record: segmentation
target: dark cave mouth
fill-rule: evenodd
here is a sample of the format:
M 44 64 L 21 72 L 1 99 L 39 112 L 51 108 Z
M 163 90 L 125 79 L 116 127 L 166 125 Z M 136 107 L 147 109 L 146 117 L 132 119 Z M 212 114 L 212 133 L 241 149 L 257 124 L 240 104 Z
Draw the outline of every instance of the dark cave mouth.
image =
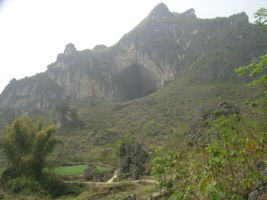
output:
M 139 64 L 132 64 L 119 74 L 115 77 L 114 82 L 117 89 L 117 101 L 125 101 L 143 97 L 157 90 L 157 86 L 155 77 L 152 72 L 148 69 Z

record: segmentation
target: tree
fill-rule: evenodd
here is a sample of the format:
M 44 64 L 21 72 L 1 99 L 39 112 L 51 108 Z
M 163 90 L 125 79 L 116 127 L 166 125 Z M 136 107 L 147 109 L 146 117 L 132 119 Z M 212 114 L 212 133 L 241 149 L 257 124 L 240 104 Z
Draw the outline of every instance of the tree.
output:
M 267 73 L 266 75 L 267 67 L 267 53 L 264 54 L 266 55 L 261 56 L 258 62 L 255 62 L 248 65 L 237 68 L 235 71 L 239 73 L 240 76 L 244 76 L 245 74 L 249 74 L 250 77 L 257 77 L 248 85 L 262 85 L 264 90 L 263 92 L 264 94 L 262 99 L 259 99 L 265 103 L 266 105 L 267 99 Z M 256 21 L 256 23 L 263 27 L 263 31 L 266 31 L 267 17 L 267 9 L 265 8 L 261 8 L 254 14 Z M 255 105 L 258 104 L 254 102 L 253 104 Z
M 37 178 L 41 176 L 45 165 L 45 160 L 47 156 L 51 153 L 57 144 L 61 144 L 61 141 L 60 141 L 51 135 L 56 131 L 55 126 L 50 126 L 44 127 L 43 120 L 35 121 L 30 118 L 26 116 L 22 116 L 17 119 L 9 126 L 7 126 L 3 134 L 0 139 L 0 148 L 3 152 L 7 161 L 7 168 L 3 175 L 6 178 L 10 179 L 23 176 L 32 176 Z
M 266 8 L 262 8 L 258 10 L 257 11 L 254 15 L 255 19 L 256 19 L 256 23 L 262 26 L 266 25 L 267 23 L 267 10 Z

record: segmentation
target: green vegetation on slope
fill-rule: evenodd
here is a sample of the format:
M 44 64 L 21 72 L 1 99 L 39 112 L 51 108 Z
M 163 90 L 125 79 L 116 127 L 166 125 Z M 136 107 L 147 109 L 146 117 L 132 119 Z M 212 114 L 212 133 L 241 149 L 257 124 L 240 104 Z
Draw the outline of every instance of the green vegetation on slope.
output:
M 62 142 L 52 136 L 55 131 L 55 127 L 53 126 L 44 127 L 43 121 L 39 121 L 35 122 L 27 116 L 22 116 L 14 121 L 13 124 L 6 128 L 6 134 L 1 137 L 0 147 L 4 154 L 7 161 L 7 168 L 6 179 L 22 176 L 32 176 L 37 178 L 42 174 L 42 170 L 45 165 L 45 160 L 49 153 L 53 151 L 55 146 L 62 143 Z M 13 174 L 11 176 L 7 174 Z
M 204 129 L 203 135 L 208 139 L 206 143 L 202 144 L 196 149 L 188 147 L 185 149 L 181 149 L 174 151 L 169 151 L 163 150 L 156 152 L 153 162 L 153 172 L 161 181 L 161 191 L 165 191 L 165 199 L 177 199 L 181 200 L 192 199 L 199 199 L 218 200 L 229 199 L 234 200 L 257 199 L 266 199 L 266 188 L 259 192 L 254 186 L 262 187 L 266 182 L 266 175 L 267 129 L 266 125 L 267 113 L 267 90 L 267 77 L 266 73 L 267 67 L 267 54 L 264 54 L 258 62 L 239 68 L 236 71 L 243 75 L 247 73 L 255 79 L 248 85 L 253 86 L 262 86 L 263 89 L 261 95 L 257 96 L 253 101 L 246 101 L 246 104 L 251 106 L 246 109 L 253 111 L 248 115 L 238 115 L 222 116 L 216 119 L 206 119 L 205 123 L 209 125 L 209 129 Z M 263 8 L 264 16 L 265 20 L 267 15 L 267 10 Z
M 30 194 L 34 193 L 42 195 L 46 195 L 57 196 L 65 194 L 77 194 L 79 191 L 79 187 L 66 184 L 53 175 L 44 172 L 44 168 L 46 165 L 46 157 L 53 151 L 55 146 L 62 143 L 62 142 L 51 135 L 55 132 L 55 126 L 49 126 L 45 127 L 42 120 L 36 121 L 26 116 L 22 116 L 17 119 L 9 126 L 7 126 L 3 136 L 1 136 L 0 144 L 0 148 L 5 156 L 7 165 L 1 176 L 1 185 L 13 193 L 19 193 Z
M 62 164 L 87 162 L 92 163 L 102 163 L 107 165 L 116 166 L 117 162 L 115 144 L 119 141 L 121 137 L 132 137 L 137 141 L 144 143 L 148 149 L 152 145 L 161 146 L 166 145 L 172 148 L 177 148 L 184 143 L 184 136 L 187 130 L 188 122 L 194 114 L 196 109 L 203 106 L 220 102 L 227 101 L 244 108 L 243 101 L 246 99 L 250 100 L 254 98 L 260 93 L 260 89 L 251 88 L 247 89 L 240 84 L 221 83 L 213 84 L 198 84 L 190 83 L 184 80 L 177 79 L 162 89 L 143 98 L 123 103 L 117 103 L 105 102 L 97 98 L 93 99 L 95 105 L 89 108 L 86 101 L 82 102 L 75 102 L 71 104 L 77 111 L 79 117 L 82 121 L 84 125 L 83 130 L 76 129 L 68 131 L 64 130 L 60 133 L 60 137 L 64 142 L 64 146 L 53 155 L 53 159 L 58 161 Z
M 97 98 L 91 98 L 89 107 L 87 101 L 79 102 L 71 102 L 70 106 L 75 109 L 84 127 L 64 127 L 57 133 L 65 143 L 64 147 L 53 154 L 49 159 L 63 164 L 68 163 L 104 163 L 113 166 L 117 166 L 116 144 L 122 137 L 133 138 L 146 146 L 147 149 L 151 149 L 155 146 L 165 146 L 164 152 L 156 152 L 154 163 L 154 172 L 161 181 L 161 187 L 171 199 L 210 199 L 214 200 L 229 199 L 243 199 L 255 184 L 264 179 L 254 167 L 257 162 L 266 159 L 265 155 L 266 149 L 266 115 L 256 114 L 242 105 L 244 99 L 253 100 L 261 96 L 261 89 L 256 87 L 246 88 L 239 84 L 227 83 L 215 75 L 229 76 L 229 72 L 220 71 L 219 63 L 224 62 L 228 66 L 234 67 L 235 63 L 243 63 L 242 57 L 247 58 L 247 52 L 243 52 L 242 46 L 238 46 L 234 43 L 236 34 L 227 31 L 220 34 L 221 39 L 219 43 L 214 42 L 209 45 L 212 51 L 200 59 L 192 66 L 188 67 L 193 73 L 184 78 L 179 77 L 175 80 L 160 90 L 145 97 L 122 103 L 105 102 Z M 215 136 L 203 149 L 191 149 L 186 146 L 186 138 L 189 122 L 197 108 L 211 104 L 217 103 L 223 101 L 227 101 L 240 107 L 243 114 L 249 114 L 248 116 L 239 118 L 221 118 L 211 124 L 210 128 Z M 90 191 L 83 192 L 78 198 L 96 197 L 100 199 L 119 199 L 127 196 L 130 189 L 138 194 L 140 188 L 140 195 L 148 196 L 154 190 L 149 187 L 148 191 L 143 191 L 144 187 L 124 184 L 116 187 L 90 188 Z M 24 191 L 31 193 L 37 190 L 43 192 L 39 183 L 26 173 L 26 177 L 16 177 L 7 184 L 13 193 Z M 16 151 L 22 157 L 15 160 L 17 165 L 22 163 L 24 169 L 34 163 L 34 154 L 18 145 L 23 151 Z M 80 165 L 71 167 L 55 168 L 55 173 L 66 175 L 80 174 L 85 167 Z M 266 56 L 263 56 L 264 62 L 257 64 L 253 64 L 240 70 L 251 69 L 260 72 L 266 70 Z M 203 84 L 196 84 L 195 77 L 200 77 L 201 80 L 212 77 L 216 83 L 211 84 L 209 80 Z M 56 188 L 53 195 L 59 195 L 70 192 L 66 186 L 60 188 Z M 61 182 L 45 179 L 45 185 L 60 186 Z M 266 75 L 253 82 L 254 86 L 260 83 L 266 84 Z M 221 50 L 220 42 L 227 36 L 231 39 L 223 46 L 224 50 Z M 18 137 L 19 143 L 28 143 L 22 137 Z M 230 53 L 224 49 L 233 49 L 235 53 Z M 241 35 L 240 39 L 246 39 L 246 35 Z M 218 19 L 219 25 L 225 21 Z M 259 102 L 252 102 L 253 107 Z M 236 76 L 230 73 L 231 78 Z M 105 170 L 99 167 L 98 171 Z M 37 142 L 44 139 L 40 137 Z M 36 146 L 35 151 L 40 152 Z M 266 104 L 266 98 L 262 100 Z M 247 42 L 246 47 L 251 45 Z M 217 46 L 217 50 L 212 49 Z M 261 106 L 259 110 L 263 111 Z

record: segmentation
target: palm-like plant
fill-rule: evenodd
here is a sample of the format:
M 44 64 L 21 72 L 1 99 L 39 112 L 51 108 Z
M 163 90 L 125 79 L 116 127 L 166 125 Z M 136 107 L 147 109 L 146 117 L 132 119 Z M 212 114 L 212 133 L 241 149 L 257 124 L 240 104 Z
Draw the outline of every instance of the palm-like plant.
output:
M 49 126 L 45 127 L 42 120 L 35 122 L 30 118 L 26 116 L 22 116 L 17 119 L 9 126 L 7 126 L 4 132 L 4 136 L 1 137 L 0 142 L 0 148 L 3 152 L 7 160 L 7 171 L 12 172 L 13 176 L 32 176 L 37 177 L 41 175 L 44 167 L 45 167 L 45 160 L 48 155 L 52 152 L 56 145 L 63 143 L 51 135 L 56 131 L 55 126 Z

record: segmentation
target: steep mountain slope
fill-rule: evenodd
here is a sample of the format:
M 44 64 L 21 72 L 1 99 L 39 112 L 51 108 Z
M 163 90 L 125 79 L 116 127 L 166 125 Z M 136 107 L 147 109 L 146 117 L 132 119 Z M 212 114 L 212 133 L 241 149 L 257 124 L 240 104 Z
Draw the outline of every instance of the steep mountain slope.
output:
M 80 129 L 69 129 L 63 128 L 58 133 L 64 142 L 64 146 L 60 147 L 60 151 L 53 155 L 53 159 L 61 163 L 92 162 L 102 162 L 111 165 L 117 165 L 115 145 L 119 142 L 121 138 L 132 138 L 142 143 L 149 149 L 153 146 L 165 146 L 176 149 L 186 144 L 185 136 L 187 135 L 188 127 L 188 123 L 195 113 L 196 109 L 203 106 L 215 104 L 219 102 L 227 101 L 241 108 L 243 114 L 244 105 L 241 105 L 245 99 L 253 99 L 259 95 L 260 90 L 256 88 L 248 88 L 241 84 L 222 83 L 212 84 L 202 84 L 190 83 L 186 80 L 182 80 L 176 79 L 162 89 L 145 97 L 122 103 L 117 103 L 104 101 L 98 98 L 91 98 L 92 106 L 88 107 L 87 101 L 80 101 L 72 102 L 70 105 L 77 113 L 84 126 Z
M 249 23 L 246 14 L 242 13 L 225 18 L 207 19 L 197 19 L 193 9 L 183 13 L 171 13 L 164 4 L 158 4 L 140 24 L 122 38 L 116 45 L 107 48 L 103 45 L 98 45 L 92 50 L 76 51 L 74 44 L 68 44 L 64 52 L 58 55 L 56 62 L 49 65 L 47 71 L 28 78 L 17 80 L 12 80 L 0 96 L 0 128 L 10 122 L 19 115 L 26 112 L 30 115 L 36 116 L 45 114 L 48 122 L 59 124 L 58 136 L 64 141 L 64 146 L 51 157 L 59 163 L 102 162 L 111 165 L 117 165 L 116 155 L 114 145 L 123 137 L 132 137 L 144 144 L 148 149 L 155 145 L 159 146 L 166 145 L 171 148 L 178 148 L 185 143 L 184 136 L 187 131 L 188 122 L 198 107 L 225 101 L 231 102 L 242 109 L 242 102 L 247 98 L 252 99 L 260 94 L 257 88 L 245 88 L 242 83 L 247 80 L 239 78 L 233 69 L 256 60 L 267 48 L 267 36 L 261 32 L 257 26 Z
M 140 24 L 127 34 L 114 46 L 107 48 L 101 46 L 92 50 L 77 51 L 73 44 L 68 44 L 63 54 L 59 54 L 56 61 L 48 66 L 47 71 L 29 78 L 25 78 L 21 80 L 12 80 L 0 96 L 0 108 L 34 108 L 43 110 L 52 107 L 62 101 L 84 100 L 91 96 L 101 97 L 109 101 L 120 102 L 142 97 L 161 88 L 176 77 L 187 76 L 189 81 L 210 83 L 221 81 L 241 82 L 232 72 L 235 67 L 247 64 L 256 59 L 263 53 L 267 46 L 267 36 L 261 32 L 257 26 L 249 23 L 246 13 L 237 14 L 227 18 L 205 19 L 197 19 L 193 9 L 180 14 L 170 12 L 166 5 L 161 3 L 154 8 L 148 16 Z

